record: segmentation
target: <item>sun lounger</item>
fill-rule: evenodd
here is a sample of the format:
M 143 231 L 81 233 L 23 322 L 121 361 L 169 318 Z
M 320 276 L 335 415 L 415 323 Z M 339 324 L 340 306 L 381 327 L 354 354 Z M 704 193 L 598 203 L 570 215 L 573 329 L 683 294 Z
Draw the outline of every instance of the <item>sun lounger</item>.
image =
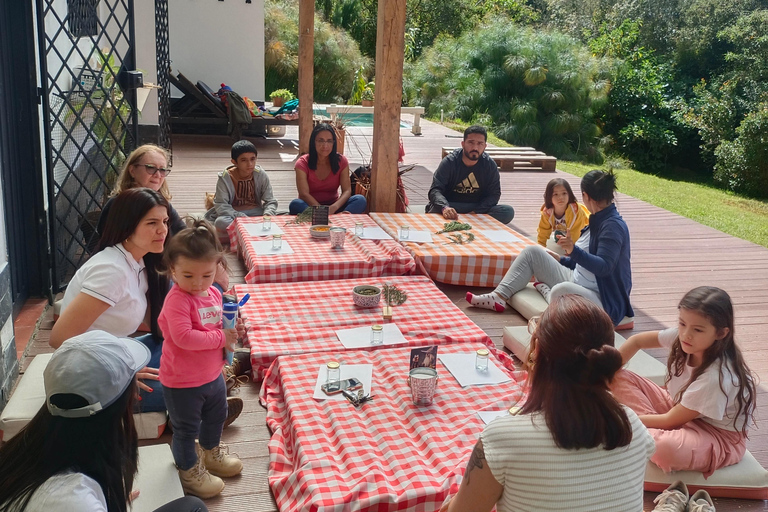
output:
M 485 152 L 495 161 L 501 171 L 505 171 L 526 170 L 552 172 L 556 170 L 557 157 L 549 156 L 544 153 L 528 147 L 514 148 L 486 148 Z M 457 148 L 442 147 L 442 156 L 444 157 Z

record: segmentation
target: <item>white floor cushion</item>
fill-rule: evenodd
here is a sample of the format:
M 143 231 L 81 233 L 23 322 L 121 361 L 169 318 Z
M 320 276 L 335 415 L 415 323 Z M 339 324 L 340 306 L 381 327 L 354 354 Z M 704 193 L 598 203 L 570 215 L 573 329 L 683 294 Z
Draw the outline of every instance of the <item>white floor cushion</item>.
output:
M 515 310 L 527 320 L 534 316 L 540 316 L 547 308 L 548 304 L 541 294 L 534 288 L 532 283 L 528 283 L 525 288 L 511 297 L 507 302 Z
M 134 481 L 134 488 L 140 491 L 139 497 L 132 502 L 132 512 L 150 512 L 171 501 L 184 496 L 183 491 L 169 444 L 160 444 L 153 446 L 139 447 L 138 473 Z
M 768 499 L 768 473 L 753 456 L 748 450 L 740 463 L 716 470 L 708 479 L 704 479 L 703 474 L 699 472 L 689 471 L 679 471 L 666 474 L 657 466 L 649 461 L 647 466 L 645 478 L 645 490 L 652 492 L 661 492 L 674 482 L 680 480 L 686 484 L 691 494 L 700 489 L 704 489 L 713 497 L 750 499 L 761 500 Z
M 37 413 L 45 402 L 45 392 L 43 380 L 43 372 L 51 358 L 52 354 L 40 354 L 34 358 L 18 383 L 6 406 L 0 415 L 0 440 L 7 441 L 17 434 Z
M 666 366 L 662 363 L 641 350 L 626 365 L 627 369 L 637 374 L 650 380 L 658 385 L 663 386 L 665 381 L 666 370 Z M 503 329 L 503 344 L 507 348 L 521 361 L 526 361 L 530 343 L 530 337 L 527 326 L 508 326 Z M 620 347 L 626 340 L 619 333 L 614 333 L 615 337 L 614 341 L 616 348 Z
M 45 392 L 43 378 L 43 372 L 51 358 L 52 354 L 40 354 L 34 358 L 20 380 L 8 403 L 0 415 L 0 440 L 7 441 L 17 434 L 37 413 L 45 403 Z M 167 411 L 134 414 L 134 419 L 139 439 L 157 439 L 163 432 L 167 422 Z

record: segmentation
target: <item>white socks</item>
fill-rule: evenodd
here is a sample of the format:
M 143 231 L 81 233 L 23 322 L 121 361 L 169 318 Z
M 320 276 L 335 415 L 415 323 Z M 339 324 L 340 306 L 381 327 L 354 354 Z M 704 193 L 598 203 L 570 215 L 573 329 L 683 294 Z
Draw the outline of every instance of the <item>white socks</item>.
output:
M 472 306 L 492 310 L 498 312 L 503 312 L 506 308 L 506 304 L 504 299 L 494 292 L 480 295 L 475 295 L 470 292 L 467 292 L 466 299 Z
M 534 282 L 534 288 L 543 296 L 545 300 L 549 303 L 551 290 L 549 286 L 542 282 Z

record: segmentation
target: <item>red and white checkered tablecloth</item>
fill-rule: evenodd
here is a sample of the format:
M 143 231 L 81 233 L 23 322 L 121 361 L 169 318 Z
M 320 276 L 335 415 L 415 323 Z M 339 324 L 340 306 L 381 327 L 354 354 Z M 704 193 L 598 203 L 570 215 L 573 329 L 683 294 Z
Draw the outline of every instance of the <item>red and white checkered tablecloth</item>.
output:
M 283 230 L 283 242 L 287 242 L 295 253 L 284 255 L 257 256 L 249 242 L 260 240 L 268 240 L 272 237 L 258 237 L 249 234 L 245 226 L 261 226 L 261 217 L 250 217 L 238 218 L 230 226 L 228 232 L 232 249 L 238 249 L 249 271 L 245 277 L 246 283 L 276 283 L 403 275 L 413 273 L 417 266 L 411 254 L 395 240 L 361 240 L 354 236 L 355 222 L 362 222 L 366 226 L 378 226 L 366 215 L 337 214 L 330 216 L 331 225 L 348 228 L 344 249 L 331 249 L 328 238 L 320 239 L 312 238 L 309 233 L 309 223 L 283 225 L 295 216 L 273 216 L 271 221 Z
M 453 233 L 434 234 L 442 228 L 447 221 L 442 216 L 435 214 L 423 214 L 383 213 L 379 212 L 369 214 L 388 234 L 395 236 L 401 225 L 409 225 L 411 230 L 425 230 L 433 233 L 434 244 L 408 242 L 404 244 L 424 269 L 435 281 L 464 286 L 491 287 L 498 284 L 518 254 L 528 245 L 535 245 L 536 242 L 502 224 L 488 215 L 470 214 L 461 214 L 459 220 L 470 224 L 472 229 L 461 233 L 472 232 L 476 237 L 473 242 L 462 245 L 450 243 L 448 236 Z M 519 238 L 521 242 L 492 242 L 481 232 L 484 230 L 507 231 Z
M 268 371 L 261 392 L 261 401 L 267 408 L 267 425 L 273 433 L 268 445 L 270 457 L 268 482 L 280 511 L 437 511 L 446 496 L 456 492 L 471 452 L 484 425 L 476 412 L 483 410 L 507 410 L 522 397 L 523 373 L 506 371 L 514 381 L 496 385 L 471 386 L 462 388 L 441 362 L 436 363 L 439 379 L 432 406 L 413 406 L 406 380 L 409 364 L 410 348 L 394 348 L 385 350 L 318 353 L 278 358 Z M 345 401 L 316 400 L 312 398 L 319 365 L 335 357 L 347 364 L 373 364 L 372 401 L 357 409 Z M 439 346 L 439 353 L 471 353 L 484 345 L 476 343 Z
M 246 319 L 248 327 L 247 340 L 250 346 L 255 380 L 260 377 L 276 357 L 283 355 L 296 355 L 312 352 L 345 351 L 336 334 L 337 330 L 382 323 L 382 304 L 375 308 L 360 308 L 353 304 L 352 291 L 354 286 L 365 284 L 381 286 L 383 282 L 396 285 L 408 294 L 407 302 L 393 308 L 393 319 L 411 347 L 471 342 L 480 342 L 493 349 L 494 343 L 487 334 L 475 324 L 425 276 L 401 276 L 382 279 L 377 278 L 252 285 L 235 285 L 235 292 L 239 298 L 250 292 L 251 298 L 241 309 L 241 315 Z M 511 359 L 504 353 L 503 358 L 511 364 Z

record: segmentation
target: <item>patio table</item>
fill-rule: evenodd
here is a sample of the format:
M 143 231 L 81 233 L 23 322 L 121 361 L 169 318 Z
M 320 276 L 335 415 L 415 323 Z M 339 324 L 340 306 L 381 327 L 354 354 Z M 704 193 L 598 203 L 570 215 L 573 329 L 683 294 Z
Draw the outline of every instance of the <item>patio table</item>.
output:
M 433 233 L 433 243 L 403 242 L 425 272 L 436 281 L 456 285 L 482 287 L 496 286 L 509 268 L 518 254 L 528 245 L 536 245 L 533 241 L 502 224 L 488 215 L 474 214 L 461 214 L 459 220 L 472 226 L 472 230 L 439 234 L 434 234 L 443 228 L 447 220 L 436 214 L 428 214 L 382 213 L 370 213 L 371 218 L 375 221 L 391 236 L 396 236 L 401 225 L 409 225 L 411 230 L 421 230 Z M 484 230 L 505 231 L 517 237 L 520 241 L 508 242 L 493 242 L 483 233 Z M 472 242 L 462 245 L 450 243 L 449 235 L 470 232 L 476 237 Z
M 478 411 L 505 411 L 521 398 L 523 373 L 501 369 L 514 380 L 502 384 L 461 387 L 440 360 L 436 363 L 439 379 L 433 403 L 429 406 L 412 405 L 406 380 L 410 348 L 395 348 L 385 350 L 318 353 L 278 358 L 268 370 L 259 398 L 267 408 L 267 424 L 273 435 L 268 443 L 269 457 L 268 482 L 280 512 L 353 510 L 360 511 L 437 511 L 446 496 L 456 493 L 470 454 L 483 427 Z M 312 398 L 319 366 L 334 357 L 348 364 L 373 364 L 372 399 L 358 410 L 346 401 L 316 400 Z M 439 353 L 470 353 L 485 345 L 478 343 L 439 346 Z
M 283 230 L 283 242 L 289 244 L 295 253 L 280 255 L 257 255 L 251 243 L 259 240 L 266 241 L 272 237 L 256 236 L 248 231 L 248 226 L 254 233 L 262 224 L 262 217 L 246 217 L 236 219 L 229 228 L 230 247 L 239 252 L 248 270 L 245 283 L 292 282 L 402 275 L 412 273 L 416 267 L 413 257 L 396 240 L 361 240 L 354 236 L 354 228 L 356 221 L 371 227 L 378 226 L 366 215 L 337 214 L 330 216 L 331 225 L 348 228 L 344 249 L 332 249 L 328 238 L 319 239 L 310 237 L 308 224 L 285 224 L 295 219 L 295 216 L 272 216 L 272 224 Z
M 352 290 L 356 285 L 369 284 L 380 286 L 384 283 L 395 285 L 407 293 L 408 299 L 403 305 L 393 307 L 393 321 L 398 327 L 411 347 L 473 342 L 485 344 L 489 349 L 495 348 L 492 339 L 471 320 L 425 276 L 397 276 L 399 277 L 357 279 L 292 283 L 274 283 L 258 285 L 235 285 L 235 293 L 239 298 L 250 292 L 251 298 L 240 310 L 248 325 L 247 341 L 250 346 L 253 378 L 257 380 L 277 357 L 283 355 L 296 355 L 313 352 L 338 352 L 346 350 L 337 337 L 336 330 L 386 323 L 382 319 L 382 304 L 373 308 L 360 308 L 353 303 Z M 505 360 L 512 366 L 511 359 L 504 354 Z

